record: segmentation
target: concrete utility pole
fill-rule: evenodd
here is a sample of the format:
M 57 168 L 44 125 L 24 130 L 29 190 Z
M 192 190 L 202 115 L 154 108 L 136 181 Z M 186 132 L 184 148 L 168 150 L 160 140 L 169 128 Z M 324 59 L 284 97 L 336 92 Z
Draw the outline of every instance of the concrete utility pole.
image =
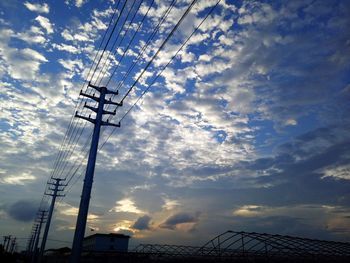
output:
M 15 247 L 16 243 L 16 236 L 12 241 L 10 251 L 11 254 L 15 253 L 14 252 Z
M 64 195 L 57 193 L 64 191 L 65 184 L 61 184 L 61 181 L 63 181 L 66 179 L 56 178 L 50 178 L 55 182 L 48 182 L 48 184 L 54 186 L 47 189 L 51 192 L 45 192 L 45 196 L 46 195 L 52 196 L 51 203 L 47 219 L 43 236 L 40 249 L 39 255 L 38 262 L 41 262 L 44 252 L 47 239 L 51 222 L 52 216 L 53 214 L 56 197 L 64 197 Z
M 11 239 L 11 235 L 8 235 L 6 241 L 7 239 L 5 251 L 8 252 L 9 252 L 9 246 Z
M 9 236 L 2 236 L 4 237 L 4 241 L 3 246 L 4 252 L 7 252 L 9 243 L 11 238 L 11 235 L 7 235 Z
M 47 211 L 45 210 L 40 210 L 38 216 L 39 214 L 38 220 L 37 218 L 38 226 L 36 233 L 34 248 L 32 249 L 34 249 L 32 257 L 32 263 L 34 263 L 36 261 L 37 255 L 38 247 L 40 236 L 41 229 L 42 225 L 45 221 L 46 219 L 46 215 Z
M 31 256 L 33 252 L 33 249 L 36 236 L 39 225 L 37 224 L 33 227 L 31 237 L 28 244 L 28 248 L 27 251 L 28 257 L 32 257 Z
M 92 186 L 93 182 L 94 172 L 101 126 L 111 126 L 120 127 L 120 123 L 116 124 L 110 123 L 102 120 L 103 115 L 106 114 L 115 115 L 116 111 L 112 112 L 104 110 L 104 105 L 109 104 L 118 106 L 122 106 L 122 103 L 113 102 L 111 99 L 107 100 L 105 98 L 106 94 L 118 95 L 118 91 L 110 91 L 105 87 L 100 87 L 93 85 L 89 82 L 88 86 L 94 89 L 100 93 L 100 97 L 95 97 L 95 94 L 91 95 L 80 92 L 80 95 L 91 99 L 97 102 L 98 106 L 97 108 L 90 106 L 85 103 L 84 107 L 91 110 L 96 113 L 96 119 L 89 117 L 78 115 L 78 111 L 75 116 L 88 121 L 94 124 L 93 136 L 92 139 L 84 181 L 81 198 L 77 220 L 73 243 L 72 248 L 72 252 L 70 260 L 71 263 L 78 263 L 80 260 L 87 219 Z

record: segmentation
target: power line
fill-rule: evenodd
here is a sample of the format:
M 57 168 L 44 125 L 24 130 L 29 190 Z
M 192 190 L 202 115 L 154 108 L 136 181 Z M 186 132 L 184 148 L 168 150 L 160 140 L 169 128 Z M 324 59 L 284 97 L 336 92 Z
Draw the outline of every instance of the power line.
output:
M 157 30 L 164 20 L 176 1 L 173 1 L 169 7 L 163 15 L 159 21 L 159 22 L 152 34 L 153 37 L 154 35 L 154 33 L 158 31 Z M 132 38 L 129 43 L 127 48 L 129 48 L 131 44 L 134 39 L 136 34 L 138 33 L 140 28 L 146 17 L 154 2 L 153 0 L 152 2 L 148 9 L 146 13 L 143 17 L 141 22 L 139 24 L 138 28 L 135 32 Z M 77 156 L 76 160 L 71 167 L 70 171 L 72 171 L 72 170 L 77 164 L 78 157 Z M 83 148 L 83 152 L 84 150 L 88 144 L 88 140 L 87 140 Z M 75 173 L 73 173 L 69 180 L 69 181 L 71 180 Z M 79 167 L 81 166 L 83 159 L 80 162 Z M 88 151 L 88 150 L 87 150 L 85 154 L 86 155 Z M 90 137 L 92 136 L 92 133 L 91 132 Z M 138 61 L 134 61 L 135 63 Z M 127 50 L 128 49 L 124 50 L 127 51 Z M 86 123 L 84 126 L 85 127 Z M 149 39 L 151 39 L 150 37 Z M 143 48 L 145 48 L 144 46 Z M 112 97 L 113 99 L 113 96 Z M 107 108 L 108 110 L 108 107 Z
M 74 120 L 74 116 L 75 112 L 80 105 L 82 103 L 77 100 L 76 103 L 75 108 L 74 110 L 67 129 L 65 135 L 61 144 L 60 150 L 54 163 L 54 166 L 50 177 L 54 176 L 54 172 L 56 171 L 57 167 L 62 155 L 63 149 L 65 143 L 67 138 L 72 130 L 71 126 Z M 115 8 L 112 16 L 110 19 L 109 23 L 97 50 L 98 50 L 95 54 L 95 56 L 91 65 L 88 72 L 87 77 L 88 78 L 94 65 L 101 48 L 102 45 L 113 20 L 117 10 L 117 8 Z M 86 80 L 85 80 L 82 85 L 81 89 L 83 89 L 87 82 Z M 70 143 L 69 141 L 68 144 Z
M 132 109 L 151 87 L 161 75 L 168 66 L 174 59 L 182 49 L 188 42 L 193 35 L 197 32 L 200 27 L 214 10 L 217 7 L 221 0 L 220 0 L 211 8 L 204 18 L 198 25 L 195 29 L 183 43 L 177 51 L 168 62 L 161 70 L 158 74 L 148 86 L 142 93 L 141 95 L 135 102 L 122 117 L 120 120 L 121 122 Z M 181 23 L 181 22 L 191 9 L 187 9 L 187 10 L 172 31 L 171 35 L 169 34 L 167 38 L 158 50 L 159 51 L 161 50 Z M 114 133 L 116 129 L 114 128 L 102 145 L 100 146 L 99 151 L 105 145 L 108 140 Z M 158 51 L 148 65 L 150 65 L 153 60 L 159 53 Z M 197 1 L 193 1 L 189 8 L 192 8 L 193 4 Z M 82 174 L 80 174 L 78 179 L 72 184 L 74 185 L 78 180 Z M 74 174 L 76 174 L 78 170 L 79 169 L 76 169 Z M 72 186 L 67 190 L 68 193 Z M 72 175 L 71 180 L 73 177 Z
M 133 17 L 129 22 L 128 28 L 126 29 L 125 29 L 124 33 L 119 42 L 117 46 L 117 44 L 118 40 L 122 33 L 122 31 L 130 15 L 133 8 L 136 3 L 136 0 L 134 0 L 127 14 L 114 42 L 111 48 L 111 51 L 116 50 L 112 53 L 114 57 L 117 52 L 118 48 L 119 48 L 121 43 L 129 29 L 131 24 L 137 13 L 142 3 L 142 1 L 141 0 L 138 6 L 138 7 L 134 13 Z M 106 73 L 107 73 L 108 67 L 111 61 L 112 60 L 108 58 L 111 56 L 112 52 L 109 52 L 107 57 L 104 62 L 102 67 L 96 79 L 97 86 L 98 85 L 100 85 L 101 81 Z M 105 72 L 105 67 L 107 64 L 107 68 Z M 103 73 L 101 79 L 100 77 L 101 73 Z
M 198 25 L 195 29 L 183 43 L 177 51 L 152 81 L 132 105 L 122 117 L 120 120 L 121 123 L 123 120 L 136 105 L 140 99 L 144 96 L 156 81 L 179 53 L 182 49 L 188 42 L 191 38 L 198 30 L 206 20 L 209 16 L 219 4 L 222 0 L 219 0 L 209 11 L 204 18 Z M 111 133 L 107 136 L 106 140 L 102 144 L 99 149 L 100 150 L 102 149 L 109 139 L 114 133 L 116 129 L 114 128 Z
M 75 149 L 81 137 L 86 126 L 86 122 L 84 122 L 83 126 L 81 129 L 80 133 L 75 133 L 73 140 L 73 146 L 70 146 L 70 147 L 66 152 L 65 156 L 61 162 L 61 170 L 60 174 L 61 176 L 64 172 L 68 160 L 71 156 Z M 91 82 L 98 68 L 98 66 L 102 59 L 114 32 L 118 23 L 126 4 L 126 1 L 125 1 L 121 11 L 120 12 L 118 17 L 106 42 L 103 50 L 96 65 L 91 77 L 90 76 L 90 80 Z M 119 0 L 117 7 L 114 12 L 112 20 L 114 16 L 119 5 L 120 1 Z M 77 120 L 77 125 L 73 128 L 75 128 L 79 125 L 79 121 L 81 123 L 83 122 L 81 120 Z M 62 164 L 65 160 L 66 161 L 64 166 L 62 169 Z M 82 103 L 82 100 L 79 105 L 79 107 Z M 108 27 L 106 31 L 107 33 L 108 31 Z M 68 145 L 71 142 L 69 141 Z M 76 107 L 75 112 L 77 109 Z
M 74 126 L 72 129 L 72 127 L 74 120 L 74 114 L 73 114 L 63 139 L 58 153 L 54 162 L 52 171 L 48 181 L 49 182 L 52 177 L 58 169 L 60 162 L 61 164 L 62 157 L 64 157 L 64 151 L 65 145 L 68 145 L 69 145 L 72 136 L 70 136 L 74 130 Z M 113 20 L 114 16 L 116 12 L 116 8 L 109 22 L 109 24 L 100 44 L 99 49 L 98 47 L 98 52 L 96 52 L 94 60 L 90 68 L 88 75 L 89 75 L 97 57 L 101 47 L 107 34 L 109 28 Z M 40 203 L 38 211 L 42 210 L 44 206 L 46 198 L 44 194 L 43 196 Z M 75 106 L 75 111 L 79 106 L 81 102 L 81 101 L 77 100 Z M 32 232 L 35 228 L 35 224 L 34 223 L 33 225 Z M 86 80 L 81 87 L 83 88 L 86 82 Z M 47 189 L 47 183 L 45 189 L 44 193 Z M 66 143 L 69 136 L 69 140 L 67 144 Z M 37 217 L 36 220 L 38 219 Z

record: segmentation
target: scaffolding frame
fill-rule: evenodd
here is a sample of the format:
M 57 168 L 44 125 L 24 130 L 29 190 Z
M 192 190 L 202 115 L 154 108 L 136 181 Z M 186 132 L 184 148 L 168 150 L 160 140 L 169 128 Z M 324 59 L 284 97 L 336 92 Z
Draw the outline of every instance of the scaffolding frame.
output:
M 150 255 L 154 259 L 176 258 L 180 259 L 208 259 L 226 261 L 237 260 L 257 262 L 257 261 L 272 262 L 350 262 L 350 243 L 330 241 L 288 236 L 267 234 L 267 233 L 246 232 L 242 231 L 238 232 L 229 230 L 215 237 L 200 247 L 176 245 L 144 244 L 138 245 L 134 250 L 134 252 Z

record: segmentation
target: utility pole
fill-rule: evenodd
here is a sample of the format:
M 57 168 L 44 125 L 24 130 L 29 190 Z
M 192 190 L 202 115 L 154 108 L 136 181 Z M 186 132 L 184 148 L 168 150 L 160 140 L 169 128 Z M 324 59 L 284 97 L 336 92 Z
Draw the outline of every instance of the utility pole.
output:
M 100 87 L 93 85 L 89 82 L 88 86 L 100 93 L 99 97 L 95 97 L 95 94 L 91 95 L 81 92 L 79 94 L 95 101 L 99 104 L 97 108 L 90 106 L 85 103 L 84 107 L 96 113 L 95 119 L 91 118 L 91 114 L 89 117 L 79 115 L 76 111 L 76 117 L 86 120 L 94 124 L 94 128 L 88 160 L 84 181 L 80 203 L 76 226 L 72 248 L 72 252 L 70 260 L 71 263 L 78 263 L 80 259 L 85 231 L 87 219 L 92 186 L 93 182 L 94 172 L 99 140 L 100 130 L 101 126 L 111 126 L 120 127 L 120 123 L 116 124 L 110 123 L 102 120 L 103 115 L 107 114 L 111 115 L 115 115 L 116 111 L 112 112 L 104 110 L 104 105 L 109 104 L 118 106 L 122 106 L 122 103 L 112 102 L 111 98 L 106 101 L 105 96 L 109 94 L 118 95 L 118 91 L 114 92 L 109 90 L 105 87 Z
M 6 239 L 5 244 L 6 242 L 5 246 L 6 244 L 5 252 L 8 252 L 9 250 L 9 246 L 11 239 L 11 235 L 7 235 L 9 236 L 5 237 Z
M 46 243 L 48 235 L 52 217 L 53 214 L 56 197 L 64 197 L 64 195 L 62 194 L 58 194 L 58 192 L 62 192 L 63 191 L 66 184 L 61 184 L 61 181 L 63 181 L 66 179 L 58 178 L 50 178 L 55 182 L 48 182 L 48 184 L 52 186 L 48 190 L 52 192 L 45 192 L 45 196 L 46 195 L 52 196 L 51 203 L 47 219 L 43 236 L 40 249 L 38 262 L 41 262 L 45 248 Z
M 16 236 L 12 241 L 11 246 L 10 253 L 13 254 L 14 253 L 14 249 L 16 244 Z
M 30 258 L 33 252 L 33 248 L 34 244 L 37 231 L 39 226 L 38 225 L 37 223 L 34 227 L 33 225 L 32 233 L 31 234 L 31 238 L 30 238 L 28 243 L 27 254 L 28 258 Z
M 41 229 L 42 225 L 46 219 L 46 215 L 47 211 L 45 210 L 40 210 L 38 214 L 38 220 L 37 218 L 38 225 L 36 233 L 34 248 L 32 249 L 34 249 L 32 257 L 32 263 L 34 263 L 36 260 L 38 247 L 40 236 Z

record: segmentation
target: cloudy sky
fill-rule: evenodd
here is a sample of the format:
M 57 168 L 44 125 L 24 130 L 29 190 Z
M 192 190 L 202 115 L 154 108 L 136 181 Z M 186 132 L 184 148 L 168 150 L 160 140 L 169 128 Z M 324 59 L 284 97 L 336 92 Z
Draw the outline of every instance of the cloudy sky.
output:
M 199 245 L 227 230 L 264 232 L 342 241 L 350 241 L 350 103 L 350 2 L 329 0 L 263 1 L 221 1 L 167 68 L 163 68 L 218 1 L 198 0 L 172 36 L 141 77 L 111 121 L 116 122 L 122 119 L 120 128 L 105 127 L 102 132 L 91 200 L 87 234 L 90 227 L 101 233 L 121 232 L 132 235 L 131 243 L 158 243 Z M 114 23 L 119 21 L 92 80 L 113 90 L 117 87 L 120 93 L 114 100 L 120 100 L 142 72 L 192 1 L 180 0 L 169 10 L 172 1 L 149 0 L 121 1 L 84 0 L 40 1 L 1 0 L 0 5 L 0 197 L 0 234 L 21 237 L 19 250 L 24 248 L 50 175 L 72 178 L 66 188 L 66 196 L 57 203 L 49 238 L 68 242 L 48 241 L 48 247 L 69 245 L 72 240 L 85 166 L 85 154 L 93 125 L 74 118 L 74 131 L 61 147 L 76 105 L 82 115 L 90 114 L 81 107 L 80 89 L 87 89 L 83 82 L 90 78 L 89 71 L 95 56 L 101 54 Z M 55 167 L 55 161 L 60 148 L 65 158 Z M 145 90 L 149 91 L 127 112 Z M 154 38 L 149 38 L 160 23 Z M 134 60 L 136 66 L 127 74 Z

